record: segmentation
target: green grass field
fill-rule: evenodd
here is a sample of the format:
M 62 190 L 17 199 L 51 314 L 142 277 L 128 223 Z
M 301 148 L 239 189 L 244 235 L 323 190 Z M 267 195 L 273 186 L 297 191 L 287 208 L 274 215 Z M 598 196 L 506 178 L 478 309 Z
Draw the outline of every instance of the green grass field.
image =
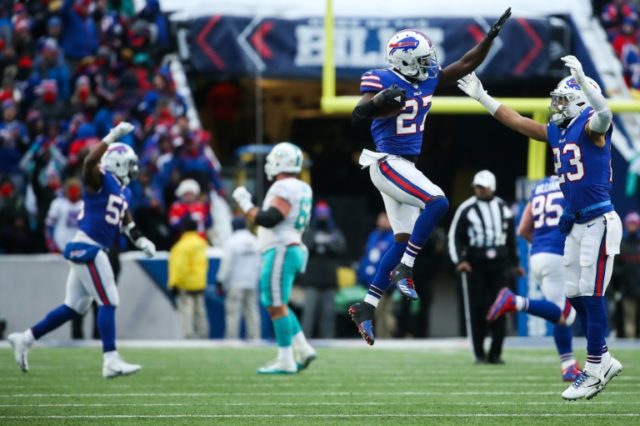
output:
M 615 353 L 625 367 L 622 374 L 611 382 L 604 392 L 591 401 L 564 402 L 559 395 L 566 385 L 560 381 L 558 361 L 551 349 L 505 349 L 505 366 L 472 365 L 469 350 L 419 349 L 392 350 L 366 347 L 359 349 L 319 348 L 319 359 L 307 370 L 295 376 L 258 376 L 254 369 L 274 356 L 275 348 L 147 349 L 121 349 L 125 359 L 143 364 L 143 371 L 135 376 L 107 380 L 101 379 L 101 356 L 98 348 L 33 348 L 30 357 L 31 372 L 19 373 L 9 349 L 0 349 L 0 424 L 172 424 L 354 424 L 517 424 L 564 424 L 568 421 L 604 425 L 640 424 L 640 349 L 619 349 Z

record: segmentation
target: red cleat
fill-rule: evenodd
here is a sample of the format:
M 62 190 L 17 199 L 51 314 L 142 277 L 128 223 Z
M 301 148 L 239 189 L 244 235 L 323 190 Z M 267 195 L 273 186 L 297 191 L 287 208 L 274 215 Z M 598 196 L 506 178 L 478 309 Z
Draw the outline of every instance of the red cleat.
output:
M 499 317 L 506 313 L 516 311 L 515 294 L 506 287 L 505 287 L 500 290 L 496 299 L 490 308 L 485 319 L 489 322 L 495 322 Z

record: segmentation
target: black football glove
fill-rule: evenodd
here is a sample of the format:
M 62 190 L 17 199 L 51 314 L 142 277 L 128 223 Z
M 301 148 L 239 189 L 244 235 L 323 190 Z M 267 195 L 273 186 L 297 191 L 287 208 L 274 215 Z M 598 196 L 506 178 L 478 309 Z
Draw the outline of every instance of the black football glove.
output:
M 511 15 L 511 7 L 505 10 L 505 11 L 495 24 L 491 27 L 487 35 L 488 38 L 494 40 L 492 39 L 496 38 L 502 28 L 502 27 L 506 21 Z
M 395 85 L 391 87 L 383 90 L 376 94 L 373 99 L 373 102 L 376 108 L 382 108 L 388 106 L 404 106 L 407 99 L 404 89 L 399 88 Z

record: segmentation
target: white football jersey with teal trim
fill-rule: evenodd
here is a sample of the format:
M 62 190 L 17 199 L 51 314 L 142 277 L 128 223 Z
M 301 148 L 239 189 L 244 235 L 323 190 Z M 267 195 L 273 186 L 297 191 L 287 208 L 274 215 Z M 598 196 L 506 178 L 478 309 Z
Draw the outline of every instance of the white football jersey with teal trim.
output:
M 258 232 L 258 244 L 261 251 L 265 251 L 269 248 L 276 246 L 284 246 L 292 244 L 301 244 L 302 235 L 307 227 L 311 216 L 312 202 L 313 195 L 311 187 L 306 183 L 296 178 L 291 177 L 275 181 L 269 189 L 265 197 L 262 208 L 265 210 L 270 207 L 275 197 L 281 198 L 285 200 L 291 205 L 291 209 L 285 219 L 272 228 L 259 227 Z

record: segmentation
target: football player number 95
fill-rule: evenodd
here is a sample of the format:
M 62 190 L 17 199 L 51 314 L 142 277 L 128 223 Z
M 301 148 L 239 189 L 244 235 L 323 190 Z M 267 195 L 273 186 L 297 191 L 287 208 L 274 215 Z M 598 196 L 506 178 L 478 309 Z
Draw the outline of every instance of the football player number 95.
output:
M 408 111 L 400 113 L 396 118 L 396 131 L 397 135 L 412 134 L 417 133 L 416 129 L 417 125 L 416 121 L 416 117 L 419 111 L 418 99 L 421 99 L 422 107 L 425 108 L 431 103 L 432 95 L 430 95 L 417 98 L 407 99 L 403 111 L 408 110 Z M 427 114 L 425 113 L 422 119 L 419 130 L 420 132 L 424 131 L 425 122 Z
M 562 217 L 563 210 L 562 206 L 554 202 L 564 197 L 561 192 L 553 192 L 548 194 L 543 194 L 535 196 L 531 201 L 531 213 L 534 219 L 533 225 L 536 230 L 544 226 L 554 226 L 558 225 L 561 215 Z

